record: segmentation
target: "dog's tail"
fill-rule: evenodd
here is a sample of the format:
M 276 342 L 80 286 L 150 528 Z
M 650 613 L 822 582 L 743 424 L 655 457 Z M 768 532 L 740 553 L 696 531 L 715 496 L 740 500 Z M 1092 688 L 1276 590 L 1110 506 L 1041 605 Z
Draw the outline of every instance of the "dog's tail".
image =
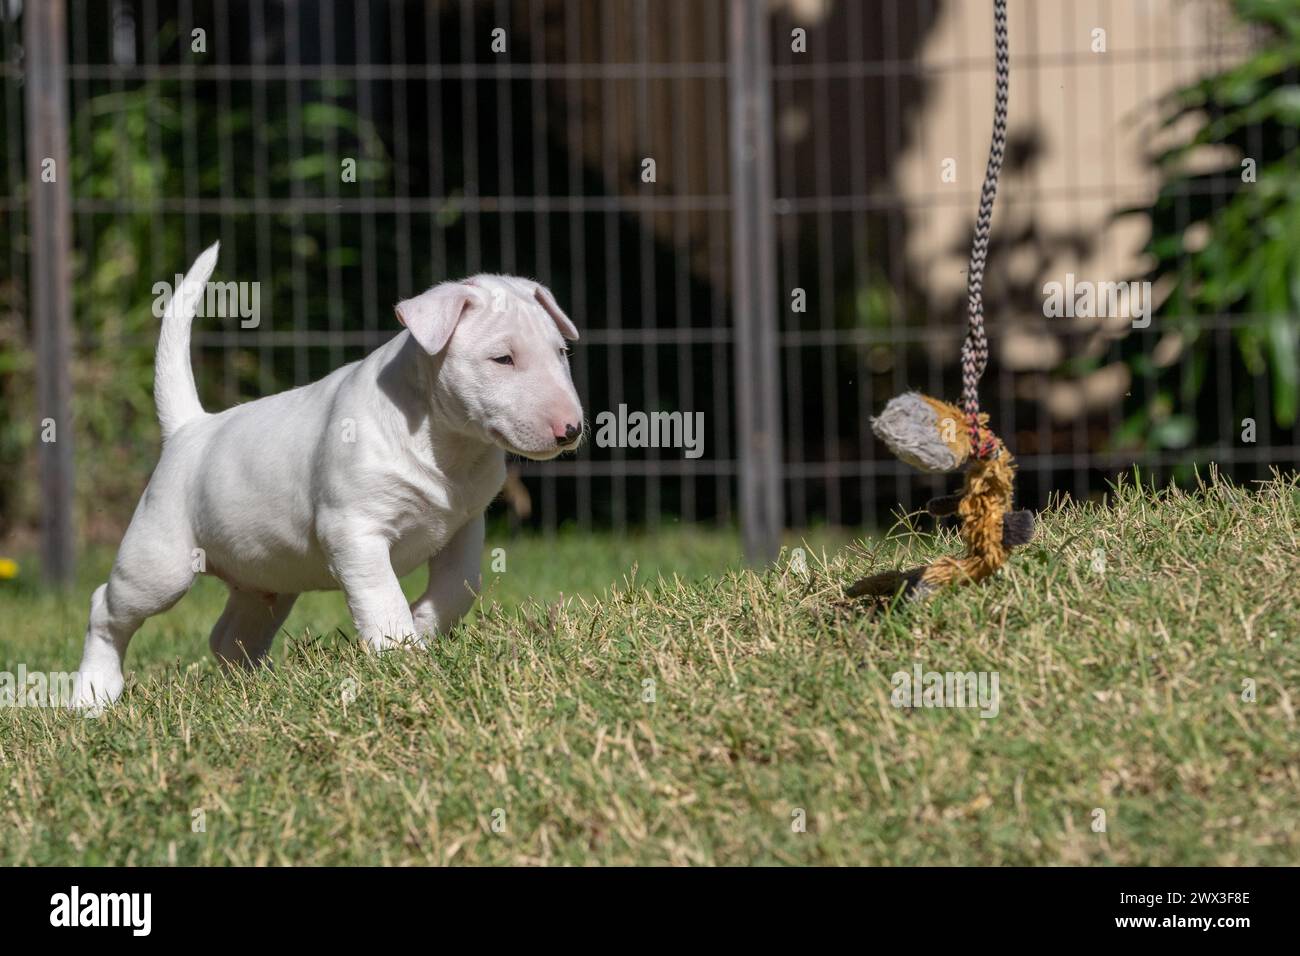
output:
M 214 243 L 199 256 L 187 274 L 180 288 L 175 289 L 163 316 L 155 363 L 154 396 L 164 442 L 188 421 L 204 413 L 197 394 L 190 359 L 190 341 L 191 325 L 217 260 L 220 243 Z

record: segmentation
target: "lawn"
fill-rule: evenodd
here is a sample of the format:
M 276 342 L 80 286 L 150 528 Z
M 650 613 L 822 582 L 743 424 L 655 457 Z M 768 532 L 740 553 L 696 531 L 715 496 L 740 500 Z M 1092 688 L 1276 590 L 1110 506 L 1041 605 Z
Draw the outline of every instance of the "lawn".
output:
M 864 542 L 823 534 L 808 549 L 807 574 L 788 560 L 761 574 L 737 566 L 733 536 L 680 530 L 651 536 L 582 536 L 488 541 L 505 549 L 506 572 L 495 572 L 485 554 L 485 598 L 462 628 L 430 650 L 367 656 L 347 636 L 343 600 L 332 593 L 302 598 L 277 645 L 275 669 L 226 675 L 208 657 L 206 635 L 222 605 L 222 587 L 206 580 L 171 613 L 147 623 L 131 647 L 126 695 L 97 720 L 43 708 L 0 708 L 0 862 L 26 864 L 786 864 L 1283 864 L 1300 857 L 1300 584 L 1300 481 L 1286 477 L 1247 489 L 1212 481 L 1187 492 L 1118 486 L 1105 504 L 1056 507 L 1041 515 L 1037 539 L 987 586 L 947 591 L 920 605 L 848 605 L 840 587 L 863 572 L 955 550 L 954 536 L 901 525 L 888 539 Z M 85 577 L 67 597 L 0 581 L 0 669 L 69 670 L 77 663 L 89 594 L 112 556 L 93 555 Z M 972 708 L 894 707 L 895 673 L 975 672 L 998 677 L 996 716 Z

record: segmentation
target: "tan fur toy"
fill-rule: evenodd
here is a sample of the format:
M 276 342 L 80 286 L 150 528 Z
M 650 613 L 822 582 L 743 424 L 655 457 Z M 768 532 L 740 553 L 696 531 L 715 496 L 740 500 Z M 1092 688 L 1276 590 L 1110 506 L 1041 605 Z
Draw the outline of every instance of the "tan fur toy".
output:
M 967 551 L 960 557 L 944 557 L 931 564 L 906 571 L 886 571 L 859 580 L 846 590 L 850 597 L 894 595 L 901 589 L 909 596 L 919 596 L 949 584 L 982 581 L 1004 564 L 1011 548 L 1027 543 L 1032 538 L 1033 519 L 1031 511 L 1011 511 L 1015 466 L 1011 455 L 987 426 L 987 416 L 978 412 L 973 429 L 961 427 L 965 416 L 956 406 L 918 393 L 908 393 L 890 400 L 882 414 L 872 419 L 873 431 L 899 458 L 927 472 L 945 472 L 967 465 L 963 489 L 960 494 L 930 501 L 926 509 L 938 517 L 955 514 L 961 518 L 961 535 Z M 988 452 L 985 457 L 972 457 L 972 448 Z
M 960 557 L 944 557 L 928 565 L 906 571 L 885 571 L 860 580 L 846 590 L 850 597 L 924 594 L 946 585 L 982 581 L 1005 564 L 1010 549 L 1031 540 L 1034 519 L 1029 511 L 1011 512 L 1015 465 L 1003 442 L 988 428 L 988 416 L 979 410 L 978 385 L 987 363 L 988 347 L 983 325 L 982 281 L 989 243 L 993 208 L 1005 146 L 1009 75 L 1009 54 L 1005 0 L 994 0 L 996 67 L 995 108 L 992 140 L 972 245 L 968 278 L 968 332 L 962 348 L 962 408 L 915 392 L 893 398 L 880 415 L 872 419 L 873 431 L 900 459 L 927 472 L 944 472 L 967 466 L 962 493 L 931 501 L 926 508 L 937 516 L 958 514 L 966 553 Z

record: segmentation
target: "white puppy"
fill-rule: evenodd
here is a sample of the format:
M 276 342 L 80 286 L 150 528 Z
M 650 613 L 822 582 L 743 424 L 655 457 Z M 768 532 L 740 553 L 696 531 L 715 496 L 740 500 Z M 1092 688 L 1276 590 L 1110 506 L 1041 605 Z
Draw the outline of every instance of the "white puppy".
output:
M 77 692 L 80 706 L 111 703 L 123 690 L 123 659 L 130 639 L 145 619 L 171 607 L 188 591 L 198 573 L 214 574 L 229 586 L 228 604 L 209 637 L 211 649 L 222 662 L 252 664 L 263 658 L 300 592 L 342 588 L 360 638 L 375 650 L 445 632 L 469 610 L 479 586 L 485 508 L 503 486 L 505 451 L 545 460 L 579 444 L 584 416 L 569 371 L 564 342 L 579 335 L 546 288 L 530 280 L 489 274 L 441 284 L 395 306 L 405 330 L 361 361 L 343 367 L 315 383 L 209 415 L 199 404 L 189 358 L 190 324 L 218 257 L 216 244 L 200 255 L 164 314 L 156 359 L 155 398 L 163 434 L 162 455 L 123 539 L 108 582 L 93 593 Z M 397 579 L 427 561 L 427 590 L 409 607 Z

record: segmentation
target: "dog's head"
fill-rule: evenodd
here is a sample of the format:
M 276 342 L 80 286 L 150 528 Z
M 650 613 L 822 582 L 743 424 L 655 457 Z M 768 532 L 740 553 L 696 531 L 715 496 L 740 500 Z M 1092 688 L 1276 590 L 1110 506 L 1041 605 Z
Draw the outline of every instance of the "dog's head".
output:
M 420 346 L 439 363 L 433 398 L 453 424 L 508 451 L 536 460 L 549 459 L 577 447 L 583 435 L 583 412 L 571 378 L 565 342 L 579 339 L 577 329 L 545 287 L 533 281 L 511 276 L 482 274 L 459 282 L 445 282 L 396 305 L 397 316 Z

